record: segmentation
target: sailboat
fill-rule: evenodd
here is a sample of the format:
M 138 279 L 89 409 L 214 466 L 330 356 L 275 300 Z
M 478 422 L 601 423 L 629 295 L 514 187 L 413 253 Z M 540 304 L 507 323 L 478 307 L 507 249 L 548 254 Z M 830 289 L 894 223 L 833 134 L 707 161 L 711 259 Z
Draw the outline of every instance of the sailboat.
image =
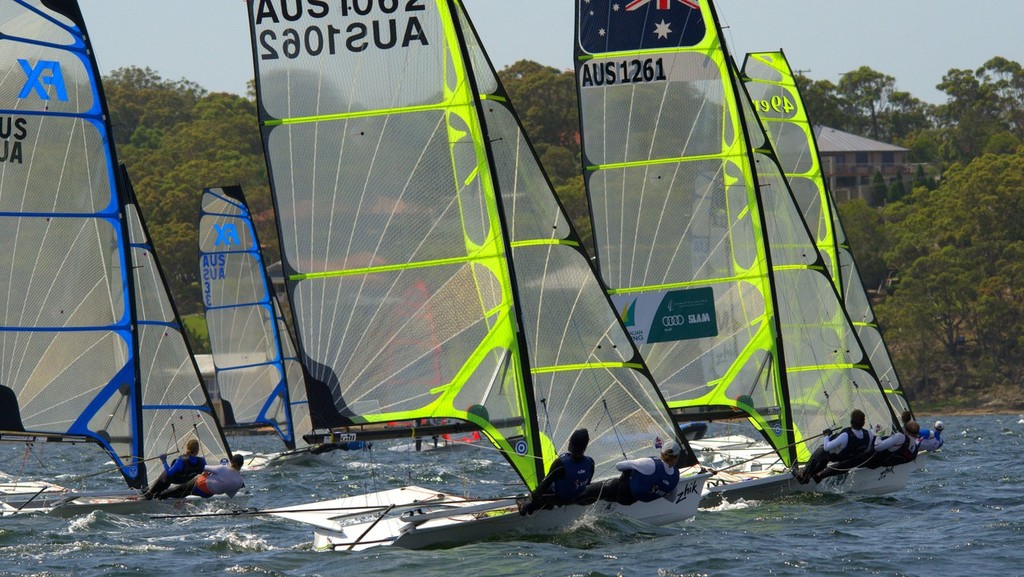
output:
M 131 491 L 77 492 L 66 489 L 0 495 L 4 513 L 32 511 L 75 512 L 96 508 L 130 512 L 144 506 L 136 490 L 144 488 L 163 471 L 158 454 L 175 455 L 190 437 L 198 440 L 207 459 L 230 458 L 229 450 L 200 379 L 124 171 L 117 162 L 98 70 L 79 7 L 74 0 L 13 0 L 6 3 L 0 51 L 8 67 L 0 79 L 0 117 L 5 145 L 11 151 L 0 173 L 0 266 L 4 272 L 0 279 L 0 386 L 3 439 L 19 442 L 68 441 L 100 445 Z
M 853 408 L 865 410 L 870 424 L 894 431 L 899 424 L 869 359 L 855 333 L 774 156 L 723 40 L 713 2 L 632 2 L 619 11 L 607 0 L 577 2 L 576 64 L 584 169 L 592 217 L 598 267 L 611 296 L 679 422 L 744 418 L 772 448 L 782 464 L 767 473 L 708 488 L 715 498 L 757 498 L 806 489 L 794 483 L 787 470 L 808 460 L 823 429 L 844 427 Z M 907 477 L 885 470 L 830 479 L 847 491 L 888 492 L 904 485 Z
M 548 182 L 460 1 L 428 0 L 410 3 L 333 3 L 286 15 L 268 1 L 249 3 L 260 119 L 300 357 L 308 374 L 311 407 L 334 409 L 332 428 L 443 418 L 473 426 L 510 465 L 526 489 L 535 488 L 575 429 L 587 427 L 598 480 L 618 475 L 616 461 L 655 454 L 658 443 L 672 438 L 684 446 L 662 398 L 594 273 L 578 237 Z M 632 505 L 567 506 L 520 517 L 513 498 L 469 499 L 415 486 L 278 509 L 275 514 L 315 525 L 315 548 L 349 550 L 384 544 L 412 547 L 461 543 L 511 531 L 544 532 L 567 527 L 587 513 L 614 511 L 657 525 L 693 517 L 706 475 L 694 470 L 680 481 L 676 499 Z M 330 22 L 345 21 L 341 32 Z
M 898 415 L 911 410 L 863 284 L 836 206 L 825 180 L 814 132 L 793 73 L 783 50 L 747 54 L 741 71 L 750 97 L 775 150 L 785 176 L 794 194 L 806 223 L 812 232 L 825 264 L 842 298 L 846 310 L 881 382 L 888 402 Z
M 227 430 L 254 430 L 262 427 L 271 429 L 283 442 L 285 450 L 267 455 L 247 454 L 245 469 L 261 468 L 274 461 L 291 460 L 310 454 L 310 446 L 301 436 L 313 431 L 313 420 L 310 414 L 301 365 L 264 264 L 261 247 L 243 191 L 239 186 L 204 189 L 202 196 L 199 228 L 199 264 L 203 303 L 215 368 L 224 426 Z

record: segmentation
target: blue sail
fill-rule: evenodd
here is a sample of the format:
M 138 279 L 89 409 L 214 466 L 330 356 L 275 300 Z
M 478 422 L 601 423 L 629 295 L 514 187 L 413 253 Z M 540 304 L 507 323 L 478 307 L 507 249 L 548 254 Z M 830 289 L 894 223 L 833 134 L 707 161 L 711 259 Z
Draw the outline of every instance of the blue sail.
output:
M 204 189 L 199 230 L 199 265 L 204 307 L 226 427 L 271 426 L 290 450 L 303 443 L 300 436 L 312 430 L 302 370 L 267 274 L 258 237 L 242 189 L 236 186 Z
M 28 435 L 73 436 L 100 444 L 119 468 L 130 487 L 142 488 L 161 471 L 155 454 L 177 452 L 188 438 L 198 437 L 208 456 L 227 457 L 227 448 L 190 355 L 128 186 L 117 161 L 99 74 L 79 7 L 74 0 L 11 0 L 0 7 L 0 60 L 6 67 L 0 77 L 0 269 L 0 427 Z
M 0 308 L 0 384 L 17 403 L 4 403 L 5 428 L 19 428 L 27 432 L 79 435 L 99 442 L 121 469 L 130 487 L 143 485 L 146 474 L 135 466 L 141 451 L 139 396 L 127 272 L 126 236 L 119 199 L 116 163 L 98 71 L 77 4 L 71 1 L 16 0 L 5 6 L 0 24 L 0 59 L 6 67 L 0 79 L 0 154 L 3 158 L 0 191 Z

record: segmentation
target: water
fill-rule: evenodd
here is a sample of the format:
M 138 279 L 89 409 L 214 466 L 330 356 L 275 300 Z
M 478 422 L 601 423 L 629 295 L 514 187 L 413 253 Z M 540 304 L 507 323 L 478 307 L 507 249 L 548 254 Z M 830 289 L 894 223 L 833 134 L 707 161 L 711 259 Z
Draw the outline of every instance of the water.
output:
M 266 575 L 543 576 L 651 575 L 660 577 L 781 575 L 1000 576 L 1024 575 L 1024 514 L 1021 416 L 996 416 L 941 417 L 946 423 L 945 448 L 911 476 L 911 486 L 891 496 L 799 495 L 780 500 L 726 506 L 701 512 L 696 519 L 670 527 L 648 527 L 620 519 L 595 520 L 573 531 L 560 534 L 486 542 L 446 550 L 414 551 L 383 547 L 355 553 L 321 553 L 310 550 L 311 529 L 298 523 L 257 516 L 208 517 L 171 520 L 93 513 L 70 519 L 42 516 L 0 518 L 0 575 L 65 576 L 239 574 Z M 413 483 L 481 496 L 511 494 L 507 465 L 491 451 L 467 448 L 455 452 L 399 453 L 385 450 L 382 442 L 370 452 L 337 452 L 312 463 L 247 472 L 246 478 L 253 491 L 249 507 L 281 506 Z M 97 452 L 45 446 L 45 468 L 18 446 L 0 446 L 0 470 L 62 481 L 56 473 L 70 471 L 63 479 L 104 468 Z M 237 448 L 276 450 L 271 438 L 234 439 Z M 116 476 L 90 478 L 88 488 L 120 488 Z M 218 512 L 208 502 L 200 512 Z M 933 423 L 934 416 L 923 416 L 922 423 Z

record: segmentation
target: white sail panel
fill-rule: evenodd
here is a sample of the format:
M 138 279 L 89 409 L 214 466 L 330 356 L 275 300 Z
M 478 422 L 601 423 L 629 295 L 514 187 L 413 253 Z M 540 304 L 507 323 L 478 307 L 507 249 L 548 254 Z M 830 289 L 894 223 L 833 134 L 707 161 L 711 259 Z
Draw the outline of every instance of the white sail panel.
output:
M 671 408 L 694 419 L 706 410 L 747 415 L 778 448 L 792 443 L 776 349 L 776 321 L 770 278 L 770 268 L 751 157 L 729 65 L 710 3 L 635 4 L 629 9 L 607 0 L 577 2 L 576 78 L 580 109 L 585 178 L 592 214 L 598 266 L 618 310 Z
M 659 395 L 587 259 L 512 110 L 497 84 L 498 93 L 484 101 L 482 118 L 493 160 L 495 185 L 501 196 L 501 207 L 513 253 L 517 300 L 528 349 L 533 393 L 544 452 L 547 463 L 568 445 L 569 436 L 579 427 L 588 427 L 591 439 L 588 452 L 598 464 L 598 476 L 617 476 L 613 464 L 625 456 L 635 458 L 651 454 L 658 439 L 674 438 L 674 426 Z
M 5 67 L 0 75 L 0 257 L 0 389 L 0 429 L 85 436 L 98 442 L 122 469 L 127 483 L 136 487 L 142 480 L 131 466 L 139 452 L 137 398 L 133 360 L 134 342 L 127 293 L 124 241 L 104 107 L 100 98 L 98 71 L 88 47 L 80 13 L 74 3 L 31 1 L 6 2 L 0 9 L 0 59 Z
M 307 428 L 294 430 L 290 411 L 298 400 L 305 410 L 305 384 L 300 370 L 294 385 L 287 380 L 283 347 L 280 341 L 289 339 L 265 270 L 258 240 L 242 190 L 238 186 L 205 190 L 202 197 L 202 214 L 199 225 L 199 267 L 202 283 L 204 308 L 216 372 L 225 425 L 247 427 L 272 426 L 288 448 L 295 448 L 299 435 L 312 431 L 309 421 L 303 425 Z
M 334 424 L 434 417 L 465 419 L 483 427 L 483 432 L 511 461 L 529 487 L 534 485 L 576 426 L 592 426 L 604 441 L 616 427 L 636 436 L 626 450 L 642 445 L 649 451 L 658 435 L 672 435 L 673 426 L 638 361 L 636 370 L 627 365 L 635 355 L 517 123 L 479 41 L 457 1 L 396 4 L 394 9 L 332 5 L 297 16 L 290 26 L 301 31 L 343 20 L 367 31 L 365 47 L 318 52 L 306 50 L 291 59 L 276 57 L 265 43 L 286 34 L 267 1 L 253 6 L 251 14 L 263 129 L 301 358 L 311 379 L 310 408 L 316 422 L 333 410 Z M 398 43 L 388 42 L 391 28 L 409 33 Z M 540 424 L 544 405 L 559 425 Z M 600 412 L 609 403 L 614 420 Z M 610 448 L 601 462 L 611 462 Z
M 134 203 L 130 202 L 124 206 L 128 223 L 132 262 L 134 302 L 138 325 L 138 355 L 142 418 L 145 424 L 143 445 L 147 455 L 180 453 L 190 438 L 197 439 L 206 458 L 213 462 L 231 456 L 173 306 L 138 210 Z M 163 470 L 160 460 L 152 459 L 145 464 L 148 478 L 154 480 Z

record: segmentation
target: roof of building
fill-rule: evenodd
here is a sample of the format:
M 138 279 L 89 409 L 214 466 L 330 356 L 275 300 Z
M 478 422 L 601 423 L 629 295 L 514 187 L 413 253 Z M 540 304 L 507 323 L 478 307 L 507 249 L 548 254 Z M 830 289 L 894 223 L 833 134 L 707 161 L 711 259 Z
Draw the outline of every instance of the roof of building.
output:
M 907 152 L 909 149 L 859 136 L 826 126 L 814 125 L 815 136 L 820 153 L 863 152 Z

